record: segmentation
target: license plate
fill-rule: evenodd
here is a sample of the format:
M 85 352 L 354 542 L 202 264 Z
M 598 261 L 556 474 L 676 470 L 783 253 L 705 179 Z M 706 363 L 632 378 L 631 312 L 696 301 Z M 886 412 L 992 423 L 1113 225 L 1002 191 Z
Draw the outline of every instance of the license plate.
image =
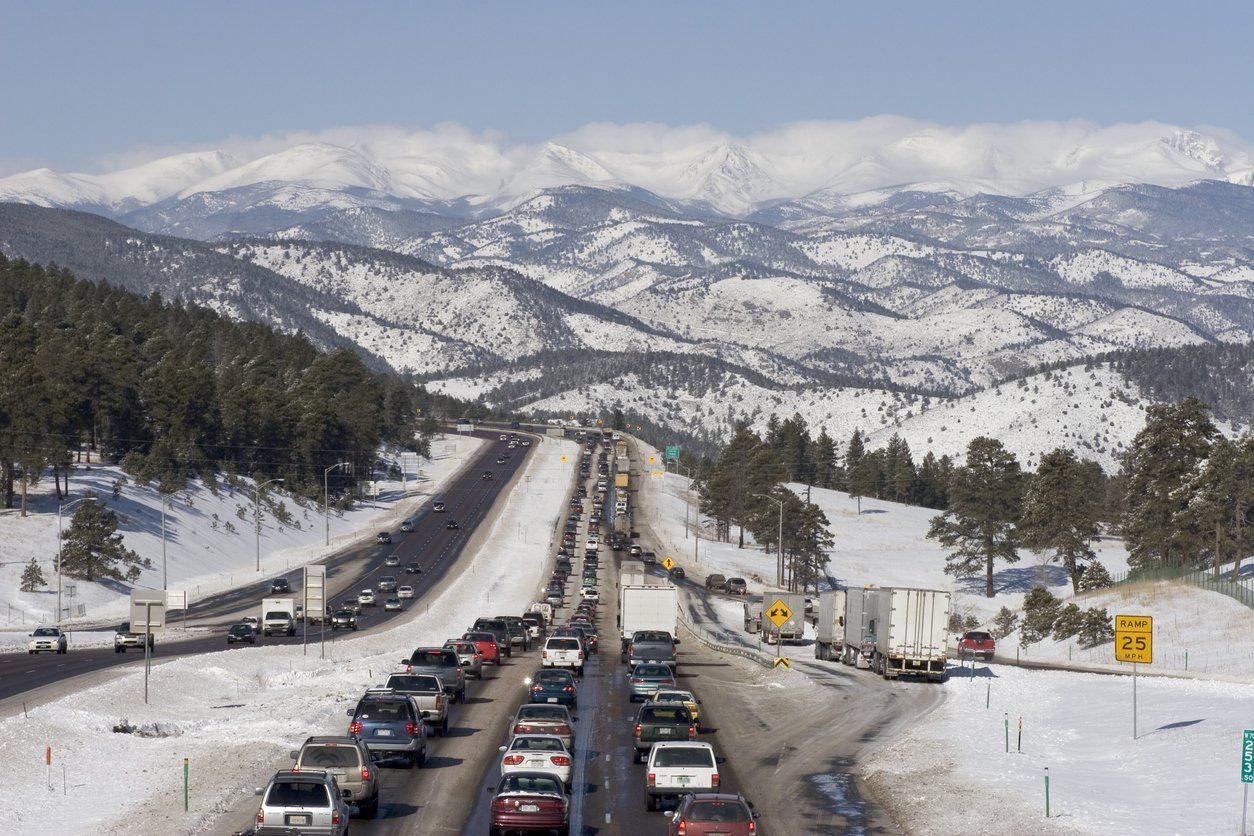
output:
M 548 697 L 547 700 L 548 703 L 556 703 L 558 702 L 558 698 L 554 697 Z
M 391 729 L 375 729 L 374 735 L 378 737 L 391 737 L 393 733 Z
M 520 812 L 527 813 L 538 813 L 539 809 L 538 805 L 534 804 L 521 804 L 519 808 Z
M 660 735 L 669 735 L 673 734 L 674 729 L 667 727 L 662 727 L 657 730 Z
M 289 825 L 300 826 L 309 826 L 312 822 L 312 816 L 309 814 L 288 814 L 285 818 L 285 823 Z
M 690 776 L 677 776 L 677 780 L 679 784 L 688 784 L 691 780 Z

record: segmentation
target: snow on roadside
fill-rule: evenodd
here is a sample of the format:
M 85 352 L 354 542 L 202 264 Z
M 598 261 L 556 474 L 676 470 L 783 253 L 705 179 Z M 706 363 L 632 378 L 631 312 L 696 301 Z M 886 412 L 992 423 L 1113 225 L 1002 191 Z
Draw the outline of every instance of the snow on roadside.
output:
M 271 491 L 269 499 L 283 502 L 294 524 L 278 525 L 271 514 L 263 513 L 261 540 L 261 574 L 256 572 L 256 542 L 253 531 L 253 496 L 251 480 L 244 480 L 249 489 L 233 489 L 220 481 L 216 494 L 198 479 L 173 496 L 166 510 L 166 559 L 170 590 L 188 590 L 193 600 L 287 571 L 333 551 L 440 490 L 484 442 L 476 437 L 450 435 L 433 438 L 431 458 L 423 462 L 416 493 L 405 494 L 399 481 L 381 483 L 380 499 L 361 501 L 352 511 L 330 517 L 331 547 L 324 546 L 325 529 L 320 504 L 298 505 L 291 497 Z M 0 615 L 8 627 L 55 622 L 56 597 L 57 503 L 49 478 L 29 493 L 30 515 L 23 520 L 16 510 L 0 513 Z M 111 494 L 115 481 L 126 477 L 118 466 L 92 465 L 75 469 L 70 480 L 73 500 L 93 489 L 118 516 L 125 545 L 152 561 L 153 568 L 143 572 L 137 586 L 161 588 L 162 580 L 161 500 L 155 489 L 127 481 L 116 500 Z M 129 589 L 127 585 L 70 581 L 77 594 L 65 603 L 85 605 L 85 619 L 125 619 Z M 33 557 L 41 563 L 48 586 L 32 594 L 18 591 L 22 570 Z M 74 509 L 68 509 L 61 522 L 66 526 Z
M 287 761 L 287 752 L 311 734 L 344 733 L 346 708 L 416 646 L 441 643 L 487 612 L 523 611 L 544 579 L 552 533 L 563 512 L 577 457 L 574 443 L 547 439 L 537 445 L 479 549 L 460 558 L 467 569 L 450 579 L 404 623 L 383 632 L 327 643 L 327 659 L 319 659 L 316 645 L 304 656 L 299 646 L 241 648 L 157 664 L 152 671 L 149 705 L 142 703 L 143 671 L 138 665 L 102 684 L 84 688 L 0 723 L 0 805 L 11 812 L 6 832 L 18 834 L 172 833 L 211 830 L 215 819 Z M 169 736 L 148 738 L 110 732 L 123 717 L 135 726 L 153 725 Z M 192 778 L 191 811 L 182 813 L 182 758 L 189 758 Z M 44 746 L 53 746 L 53 788 L 47 785 L 43 764 Z M 60 768 L 66 766 L 66 787 L 61 787 Z
M 1182 834 L 1239 832 L 1241 786 L 1238 775 L 1241 733 L 1249 724 L 1254 685 L 1143 678 L 1138 681 L 1139 739 L 1132 740 L 1131 677 L 1025 670 L 993 665 L 989 678 L 953 676 L 941 687 L 946 699 L 921 721 L 863 760 L 863 773 L 879 799 L 915 834 L 1089 833 Z M 1051 819 L 1044 819 L 1044 768 L 1050 771 Z M 1018 717 L 1023 716 L 1023 753 L 1016 752 Z M 1010 720 L 1010 754 L 1005 753 L 1005 712 Z M 986 689 L 991 687 L 991 709 L 985 709 Z

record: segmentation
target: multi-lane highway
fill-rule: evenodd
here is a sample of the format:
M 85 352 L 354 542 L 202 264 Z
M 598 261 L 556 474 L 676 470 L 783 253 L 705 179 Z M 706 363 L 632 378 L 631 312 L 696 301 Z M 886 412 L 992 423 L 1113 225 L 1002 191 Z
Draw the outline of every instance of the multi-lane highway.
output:
M 390 574 L 415 588 L 415 598 L 405 604 L 413 607 L 443 577 L 526 458 L 530 447 L 516 447 L 502 466 L 495 463 L 506 447 L 498 442 L 499 431 L 476 433 L 489 441 L 439 497 L 448 509 L 443 513 L 431 513 L 431 502 L 424 503 L 411 514 L 415 531 L 407 534 L 392 528 L 392 545 L 373 545 L 373 531 L 368 545 L 356 545 L 325 560 L 331 603 L 338 603 L 364 587 L 377 588 L 377 577 Z M 0 701 L 76 676 L 120 665 L 142 663 L 143 652 L 114 653 L 113 647 L 76 649 L 65 655 L 28 656 L 24 653 L 0 654 Z M 195 602 L 188 612 L 189 623 L 210 631 L 189 639 L 157 642 L 154 655 L 159 659 L 224 650 L 226 627 L 245 614 L 259 615 L 261 598 L 269 594 L 271 579 L 267 579 Z M 385 613 L 381 605 L 364 610 L 359 631 L 372 630 L 404 612 Z M 308 641 L 334 640 L 340 634 L 313 626 Z M 305 637 L 299 630 L 297 637 L 258 638 L 259 644 L 300 643 Z M 286 573 L 295 597 L 299 598 L 302 570 L 298 569 Z M 402 567 L 408 562 L 419 562 L 421 574 L 405 574 Z M 384 559 L 393 553 L 400 558 L 401 567 L 384 567 Z M 457 520 L 459 527 L 453 531 L 445 527 L 449 519 Z M 234 645 L 234 651 L 247 652 L 247 645 Z M 483 479 L 485 470 L 493 473 L 493 479 Z

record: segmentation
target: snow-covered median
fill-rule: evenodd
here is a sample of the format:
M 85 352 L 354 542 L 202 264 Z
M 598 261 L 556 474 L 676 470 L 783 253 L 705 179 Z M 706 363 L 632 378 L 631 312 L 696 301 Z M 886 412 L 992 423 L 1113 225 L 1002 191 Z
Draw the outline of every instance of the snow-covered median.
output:
M 536 446 L 481 545 L 458 559 L 466 569 L 453 573 L 429 599 L 414 603 L 415 614 L 398 626 L 376 634 L 327 643 L 324 661 L 313 644 L 305 656 L 299 646 L 242 648 L 158 664 L 152 670 L 149 705 L 143 704 L 143 668 L 136 666 L 106 683 L 87 688 L 0 722 L 0 806 L 10 812 L 7 834 L 173 833 L 207 831 L 221 813 L 287 761 L 287 752 L 311 734 L 344 733 L 346 708 L 416 646 L 441 643 L 486 613 L 523 611 L 544 579 L 553 529 L 562 516 L 577 457 L 574 443 L 546 440 Z M 134 726 L 153 727 L 163 736 L 147 737 L 110 731 L 123 718 Z M 190 812 L 182 812 L 182 759 L 189 758 L 191 779 Z M 53 746 L 53 786 L 48 786 L 44 764 L 45 746 Z
M 916 834 L 964 834 L 1052 833 L 1203 834 L 1238 833 L 1240 820 L 1241 787 L 1238 770 L 1242 729 L 1250 727 L 1254 686 L 1228 683 L 1140 678 L 1138 682 L 1139 738 L 1132 740 L 1132 678 L 1063 672 L 1028 671 L 994 665 L 988 677 L 951 676 L 943 687 L 946 700 L 914 726 L 862 761 L 863 774 L 896 818 Z M 1050 819 L 1045 819 L 1044 768 L 1050 772 Z M 1023 749 L 1017 752 L 1018 718 L 1023 717 Z M 1010 721 L 1009 755 L 1006 751 L 1006 714 Z
M 329 516 L 331 547 L 324 545 L 327 529 L 318 503 L 297 504 L 292 498 L 272 491 L 267 498 L 283 504 L 291 518 L 288 524 L 279 525 L 272 514 L 263 512 L 260 541 L 261 571 L 257 571 L 257 539 L 254 534 L 252 481 L 242 480 L 243 488 L 233 488 L 220 479 L 215 492 L 197 479 L 169 500 L 166 511 L 165 561 L 171 590 L 187 590 L 192 601 L 308 563 L 336 550 L 441 490 L 485 442 L 478 438 L 451 435 L 433 438 L 430 458 L 423 461 L 419 482 L 409 481 L 407 495 L 400 481 L 382 482 L 380 498 L 358 503 L 354 510 Z M 16 510 L 0 513 L 0 617 L 8 628 L 55 622 L 56 597 L 57 503 L 50 478 L 29 494 L 30 517 L 22 518 Z M 117 466 L 94 465 L 75 468 L 70 479 L 71 502 L 92 489 L 117 516 L 124 544 L 152 562 L 152 568 L 144 571 L 136 586 L 155 588 L 162 587 L 162 517 L 160 496 L 153 487 L 133 484 Z M 129 586 L 118 584 L 67 580 L 65 606 L 83 605 L 86 620 L 126 618 Z M 22 570 L 33 557 L 42 565 L 47 587 L 32 593 L 18 591 Z M 61 523 L 67 527 L 74 509 L 67 509 Z M 113 497 L 114 484 L 121 481 L 118 497 Z

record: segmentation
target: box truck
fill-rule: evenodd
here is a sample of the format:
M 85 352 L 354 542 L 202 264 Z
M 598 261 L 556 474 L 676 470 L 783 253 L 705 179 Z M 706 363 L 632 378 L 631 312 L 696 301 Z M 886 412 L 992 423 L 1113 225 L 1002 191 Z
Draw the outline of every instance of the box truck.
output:
M 827 661 L 841 660 L 843 652 L 847 590 L 827 590 L 819 594 L 816 630 L 815 657 L 820 660 Z
M 291 597 L 264 597 L 262 603 L 262 631 L 265 636 L 280 634 L 288 636 L 295 636 L 297 610 L 295 599 Z
M 844 607 L 843 644 L 841 651 L 841 661 L 848 665 L 864 668 L 869 668 L 875 652 L 875 639 L 871 627 L 876 607 L 876 599 L 883 590 L 872 587 L 866 587 L 859 589 L 847 589 Z
M 664 580 L 645 576 L 642 583 L 623 586 L 620 590 L 620 609 L 618 617 L 621 651 L 625 653 L 633 634 L 641 630 L 667 631 L 673 638 L 677 637 L 678 591 L 674 586 Z
M 920 675 L 936 681 L 944 680 L 945 674 L 947 629 L 950 612 L 950 593 L 944 591 L 908 588 L 882 588 L 872 597 L 873 607 L 868 627 L 875 643 L 870 668 L 888 680 L 904 675 Z

